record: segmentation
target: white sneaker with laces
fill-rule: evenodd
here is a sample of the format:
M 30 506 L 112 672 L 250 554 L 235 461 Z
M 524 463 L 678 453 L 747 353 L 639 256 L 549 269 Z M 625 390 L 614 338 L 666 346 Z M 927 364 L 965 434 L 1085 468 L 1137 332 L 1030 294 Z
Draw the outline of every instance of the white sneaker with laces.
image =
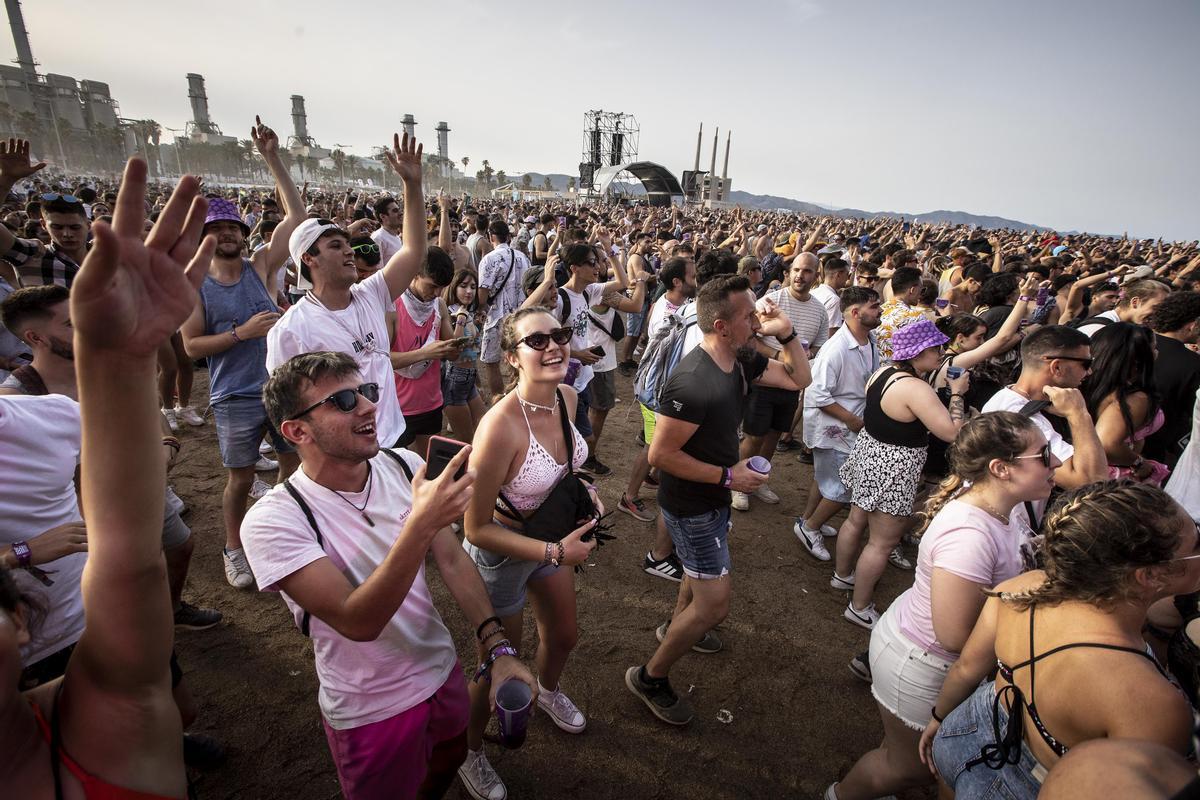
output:
M 507 793 L 505 786 L 488 761 L 482 748 L 476 752 L 468 749 L 467 758 L 458 770 L 458 774 L 469 795 L 476 800 L 505 800 Z
M 824 539 L 820 532 L 808 529 L 803 520 L 799 518 L 794 525 L 793 530 L 802 545 L 813 557 L 821 561 L 829 561 L 831 557 L 824 543 Z
M 276 470 L 279 466 L 279 462 L 262 455 L 261 454 L 255 466 L 255 472 L 271 471 Z
M 259 447 L 259 451 L 260 455 L 265 455 L 269 454 L 273 451 L 273 447 L 271 443 L 268 438 L 264 438 Z
M 830 584 L 832 588 L 847 591 L 852 591 L 855 585 L 855 572 L 846 577 L 839 576 L 835 570 L 831 579 Z
M 888 560 L 891 565 L 903 570 L 911 570 L 914 568 L 912 563 L 904 554 L 900 546 L 896 546 L 889 554 Z
M 184 407 L 176 406 L 174 410 L 176 418 L 191 426 L 198 427 L 204 425 L 204 420 L 197 412 L 194 407 L 189 405 Z
M 559 728 L 570 733 L 580 733 L 586 728 L 586 720 L 584 716 L 570 699 L 560 690 L 552 692 L 542 687 L 539 680 L 538 686 L 539 692 L 537 701 L 539 708 L 545 711 Z
M 244 553 L 244 549 L 239 548 L 234 550 L 222 549 L 226 577 L 229 584 L 237 589 L 245 589 L 253 586 L 255 579 Z
M 745 493 L 737 491 L 732 491 L 732 500 L 731 505 L 734 510 L 743 511 L 748 511 L 750 507 L 749 499 L 749 495 Z
M 249 497 L 252 499 L 258 499 L 264 496 L 272 488 L 270 484 L 268 484 L 260 479 L 256 478 L 249 493 Z
M 177 432 L 179 429 L 179 422 L 175 410 L 167 408 L 163 408 L 162 411 L 172 432 Z
M 769 504 L 778 504 L 780 500 L 779 496 L 770 489 L 769 485 L 764 483 L 754 492 L 754 496 Z
M 871 631 L 880 618 L 880 614 L 875 608 L 873 603 L 869 604 L 865 609 L 855 609 L 852 600 L 842 614 L 847 621 Z
M 837 537 L 838 533 L 838 529 L 828 524 L 823 524 L 820 529 L 821 535 L 827 538 Z

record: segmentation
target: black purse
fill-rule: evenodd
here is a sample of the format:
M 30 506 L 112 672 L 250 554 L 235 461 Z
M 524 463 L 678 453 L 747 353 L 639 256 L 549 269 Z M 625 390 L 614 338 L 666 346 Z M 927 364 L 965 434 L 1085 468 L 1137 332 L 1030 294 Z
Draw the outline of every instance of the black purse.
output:
M 614 539 L 608 532 L 612 527 L 602 522 L 611 512 L 600 517 L 584 479 L 592 477 L 574 470 L 574 438 L 561 390 L 556 392 L 567 455 L 567 471 L 540 506 L 532 512 L 522 514 L 501 491 L 498 495 L 497 512 L 509 519 L 522 523 L 524 535 L 546 542 L 557 542 L 590 519 L 602 520 L 581 538 L 589 542 L 594 535 L 599 546 L 603 541 Z

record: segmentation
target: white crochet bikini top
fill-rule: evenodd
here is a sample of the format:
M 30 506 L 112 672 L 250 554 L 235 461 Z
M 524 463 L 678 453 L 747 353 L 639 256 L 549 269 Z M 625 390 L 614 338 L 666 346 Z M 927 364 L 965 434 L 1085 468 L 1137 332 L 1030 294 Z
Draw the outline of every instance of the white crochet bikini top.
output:
M 519 511 L 530 511 L 540 507 L 567 470 L 566 464 L 559 464 L 534 435 L 523 405 L 518 402 L 527 425 L 529 443 L 524 461 L 513 480 L 501 487 L 501 491 Z M 570 426 L 574 442 L 574 469 L 578 470 L 588 456 L 588 445 L 575 427 Z M 567 414 L 565 405 L 559 404 L 559 413 Z

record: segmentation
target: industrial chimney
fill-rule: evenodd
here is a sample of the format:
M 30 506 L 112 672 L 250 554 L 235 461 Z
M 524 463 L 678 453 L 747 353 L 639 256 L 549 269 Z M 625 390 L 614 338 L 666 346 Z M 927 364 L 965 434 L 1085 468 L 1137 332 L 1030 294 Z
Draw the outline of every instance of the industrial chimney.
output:
M 188 73 L 187 77 L 189 92 L 189 99 L 192 107 L 193 119 L 197 130 L 203 133 L 215 133 L 208 112 L 208 105 L 203 75 Z
M 402 128 L 410 140 L 415 139 L 415 126 L 417 123 L 412 114 L 405 114 L 402 120 Z
M 36 63 L 33 57 L 27 31 L 25 27 L 19 0 L 5 0 L 17 54 L 17 62 L 21 68 L 31 89 L 37 85 Z
M 450 130 L 446 121 L 440 121 L 435 129 L 437 133 L 437 145 L 439 158 L 445 162 L 448 158 L 448 134 Z
M 307 142 L 309 137 L 307 127 L 305 103 L 304 97 L 299 95 L 291 95 L 292 107 L 292 116 L 295 138 L 301 142 Z
M 717 153 L 719 133 L 719 126 L 714 131 L 714 135 L 709 173 L 707 177 L 708 193 L 708 199 L 712 201 L 717 199 L 717 195 L 714 191 L 716 178 L 715 169 Z
M 703 130 L 703 123 L 700 124 L 697 140 L 697 142 L 693 172 L 699 173 L 700 160 L 702 144 Z
M 722 174 L 718 192 L 718 199 L 726 199 L 726 186 L 728 178 L 728 173 L 729 157 L 731 137 L 731 131 L 727 133 L 727 137 Z

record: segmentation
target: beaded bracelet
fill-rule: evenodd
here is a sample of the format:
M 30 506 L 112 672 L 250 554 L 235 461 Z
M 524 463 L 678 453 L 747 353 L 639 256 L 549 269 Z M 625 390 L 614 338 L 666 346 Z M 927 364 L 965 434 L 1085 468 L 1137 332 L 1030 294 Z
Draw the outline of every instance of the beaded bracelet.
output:
M 502 625 L 502 620 L 497 616 L 491 616 L 482 621 L 477 628 L 476 633 L 477 638 L 481 641 L 483 640 L 482 632 L 487 625 L 494 622 L 499 625 Z

